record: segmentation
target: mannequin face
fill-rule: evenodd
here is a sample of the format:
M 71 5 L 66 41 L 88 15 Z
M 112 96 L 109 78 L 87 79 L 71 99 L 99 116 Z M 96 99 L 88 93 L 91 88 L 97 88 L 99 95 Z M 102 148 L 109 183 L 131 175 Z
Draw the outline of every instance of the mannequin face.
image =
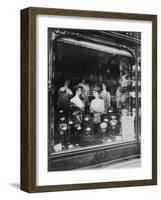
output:
M 81 88 L 79 88 L 76 90 L 76 94 L 79 95 L 80 95 L 82 91 Z
M 69 80 L 66 80 L 64 85 L 68 87 L 69 86 L 70 82 Z
M 102 87 L 103 88 L 101 89 L 106 90 L 106 86 L 103 82 Z
M 96 99 L 97 97 L 98 99 L 99 95 L 97 91 L 93 91 L 93 95 Z

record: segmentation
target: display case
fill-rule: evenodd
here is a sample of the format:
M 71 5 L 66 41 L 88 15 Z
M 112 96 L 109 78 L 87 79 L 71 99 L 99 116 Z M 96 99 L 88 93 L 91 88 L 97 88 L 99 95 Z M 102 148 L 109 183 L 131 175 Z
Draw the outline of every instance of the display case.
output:
M 105 164 L 109 164 L 127 159 L 139 158 L 141 154 L 140 148 L 141 144 L 141 32 L 125 32 L 88 30 L 62 29 L 48 28 L 48 112 L 48 170 L 53 171 L 92 168 Z

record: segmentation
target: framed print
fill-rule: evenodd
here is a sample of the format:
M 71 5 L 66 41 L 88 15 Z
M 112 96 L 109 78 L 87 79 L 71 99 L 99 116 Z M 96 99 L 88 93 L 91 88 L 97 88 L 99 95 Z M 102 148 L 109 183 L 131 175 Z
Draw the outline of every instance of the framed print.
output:
M 157 15 L 152 15 L 88 11 L 42 8 L 26 8 L 21 11 L 21 189 L 28 192 L 38 192 L 103 188 L 152 185 L 157 184 Z

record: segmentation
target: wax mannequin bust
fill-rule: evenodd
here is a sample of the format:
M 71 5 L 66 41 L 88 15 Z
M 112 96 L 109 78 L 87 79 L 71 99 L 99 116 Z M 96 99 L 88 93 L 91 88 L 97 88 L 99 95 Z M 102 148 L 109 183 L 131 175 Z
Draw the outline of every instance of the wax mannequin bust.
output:
M 90 112 L 94 114 L 94 123 L 100 123 L 101 119 L 100 116 L 104 113 L 105 109 L 104 101 L 99 97 L 100 92 L 100 88 L 99 87 L 95 87 L 94 89 L 93 87 L 93 93 L 94 99 L 91 101 L 90 106 Z
M 80 96 L 82 92 L 83 87 L 82 89 L 82 87 L 78 85 L 78 86 L 75 87 L 75 95 L 70 101 L 71 104 L 75 104 L 72 106 L 75 106 L 81 109 L 82 110 L 83 110 L 85 105 L 84 106 L 84 102 L 81 100 Z
M 75 120 L 73 121 L 77 121 L 79 123 L 83 122 L 82 121 L 83 114 L 85 106 L 84 102 L 81 100 L 80 96 L 82 92 L 82 87 L 78 85 L 79 86 L 77 86 L 73 89 L 75 89 L 75 95 L 70 101 L 70 108 L 73 116 Z
M 67 80 L 64 82 L 64 86 L 59 89 L 58 94 L 58 108 L 64 110 L 66 113 L 69 109 L 70 98 L 71 98 L 73 94 L 70 88 L 69 87 L 70 82 L 71 81 Z
M 96 112 L 102 114 L 104 113 L 104 102 L 99 96 L 100 92 L 100 88 L 96 87 L 94 88 L 93 89 L 93 94 L 94 98 L 91 102 L 90 107 L 90 111 L 94 113 Z
M 105 105 L 105 112 L 107 112 L 107 110 L 111 105 L 111 99 L 110 94 L 107 90 L 106 85 L 105 83 L 102 83 L 102 92 L 101 90 L 100 96 L 103 100 Z

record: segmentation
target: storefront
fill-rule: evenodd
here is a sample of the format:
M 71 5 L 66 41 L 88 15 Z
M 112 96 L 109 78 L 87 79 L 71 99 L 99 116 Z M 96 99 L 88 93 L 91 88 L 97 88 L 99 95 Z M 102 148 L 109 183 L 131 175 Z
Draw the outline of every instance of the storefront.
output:
M 141 53 L 141 34 L 136 32 L 93 31 L 81 30 L 48 29 L 49 38 L 48 47 L 49 45 L 48 83 L 48 155 L 48 170 L 53 171 L 77 169 L 82 169 L 88 166 L 97 166 L 103 163 L 110 163 L 132 158 L 138 158 L 141 154 L 140 150 L 141 138 L 141 63 L 140 59 Z

